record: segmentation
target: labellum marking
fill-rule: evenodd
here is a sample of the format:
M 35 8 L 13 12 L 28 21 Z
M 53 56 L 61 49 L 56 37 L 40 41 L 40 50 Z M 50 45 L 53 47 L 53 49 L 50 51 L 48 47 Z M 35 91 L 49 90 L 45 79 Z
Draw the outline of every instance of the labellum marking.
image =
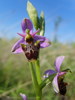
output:
M 22 46 L 22 50 L 23 50 L 28 60 L 37 60 L 37 59 L 39 55 L 40 44 L 39 44 L 35 46 L 34 43 L 32 43 L 25 46 Z
M 66 87 L 67 83 L 62 80 L 64 79 L 60 79 L 58 83 L 59 89 L 59 91 L 61 95 L 65 95 L 67 90 L 66 91 Z

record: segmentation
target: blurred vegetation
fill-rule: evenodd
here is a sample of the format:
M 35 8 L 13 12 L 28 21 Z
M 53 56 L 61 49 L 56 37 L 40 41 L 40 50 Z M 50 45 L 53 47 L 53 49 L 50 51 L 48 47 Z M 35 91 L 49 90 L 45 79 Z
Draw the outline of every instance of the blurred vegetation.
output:
M 6 39 L 0 38 L 0 100 L 21 100 L 21 98 L 19 94 L 22 93 L 26 94 L 28 96 L 28 100 L 35 100 L 34 95 L 34 91 L 31 80 L 31 76 L 30 69 L 28 65 L 27 59 L 25 58 L 24 54 L 13 54 L 11 53 L 11 49 L 13 45 L 17 40 L 17 39 L 8 40 Z M 65 98 L 61 97 L 58 93 L 58 96 L 54 91 L 51 85 L 46 86 L 43 90 L 43 99 L 41 100 L 75 100 L 75 82 L 74 84 L 75 78 L 75 43 L 69 44 L 56 43 L 54 44 L 53 42 L 52 46 L 47 48 L 43 49 L 40 50 L 40 57 L 41 63 L 40 61 L 41 67 L 41 71 L 42 77 L 44 72 L 47 69 L 54 69 L 54 62 L 56 57 L 62 55 L 66 56 L 66 57 L 62 65 L 63 67 L 62 66 L 61 70 L 68 68 L 70 68 L 72 72 L 73 73 L 68 73 L 65 78 L 65 82 L 66 81 L 68 82 L 67 91 Z

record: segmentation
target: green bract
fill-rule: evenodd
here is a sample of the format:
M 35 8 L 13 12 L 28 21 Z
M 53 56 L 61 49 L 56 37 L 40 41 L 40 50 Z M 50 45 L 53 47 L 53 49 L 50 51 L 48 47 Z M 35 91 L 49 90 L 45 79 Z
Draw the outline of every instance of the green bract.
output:
M 34 25 L 35 29 L 38 29 L 39 27 L 39 21 L 38 14 L 36 8 L 31 4 L 32 3 L 28 1 L 27 4 L 27 11 L 29 16 L 32 21 L 32 22 Z
M 44 12 L 41 12 L 40 17 L 40 35 L 43 36 L 44 36 L 45 30 L 45 23 Z

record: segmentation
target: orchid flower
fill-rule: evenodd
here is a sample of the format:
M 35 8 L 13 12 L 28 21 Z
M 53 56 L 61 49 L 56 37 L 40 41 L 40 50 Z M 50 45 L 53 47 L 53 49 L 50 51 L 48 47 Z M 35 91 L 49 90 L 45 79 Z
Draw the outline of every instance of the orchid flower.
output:
M 21 96 L 23 100 L 27 100 L 27 98 L 25 94 L 20 93 L 20 97 Z
M 12 52 L 15 53 L 20 53 L 24 52 L 26 56 L 26 58 L 27 56 L 29 60 L 33 59 L 37 59 L 38 53 L 39 55 L 39 50 L 40 48 L 44 48 L 50 46 L 50 41 L 46 38 L 44 36 L 36 35 L 36 33 L 40 32 L 39 28 L 36 32 L 33 32 L 33 26 L 32 22 L 28 19 L 24 19 L 21 24 L 22 29 L 23 33 L 24 34 L 18 33 L 22 38 L 18 41 L 16 42 L 12 49 Z
M 55 73 L 56 73 L 56 75 L 53 80 L 52 84 L 55 92 L 58 93 L 60 92 L 60 94 L 65 95 L 66 91 L 66 87 L 67 83 L 63 82 L 64 76 L 63 78 L 64 73 L 65 75 L 67 71 L 65 70 L 61 72 L 60 69 L 60 67 L 65 57 L 64 56 L 60 56 L 56 58 L 55 65 L 55 70 L 49 70 L 45 71 L 44 75 L 45 73 L 44 78 L 46 78 L 51 75 Z

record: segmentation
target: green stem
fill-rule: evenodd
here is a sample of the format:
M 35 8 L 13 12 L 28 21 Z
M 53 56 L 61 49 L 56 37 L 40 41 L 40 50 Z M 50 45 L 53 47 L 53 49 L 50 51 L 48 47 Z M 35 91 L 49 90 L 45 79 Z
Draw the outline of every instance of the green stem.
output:
M 41 96 L 36 96 L 36 100 L 41 100 Z
M 36 100 L 41 100 L 42 90 L 41 92 L 40 85 L 38 83 L 36 75 L 34 68 L 33 64 L 34 65 L 35 64 L 31 62 L 29 63 L 30 65 L 31 71 L 33 84 L 34 86 L 35 91 L 36 95 Z
M 41 84 L 42 80 L 41 78 L 40 67 L 39 60 L 38 60 L 36 61 L 35 61 L 36 73 L 38 84 Z

